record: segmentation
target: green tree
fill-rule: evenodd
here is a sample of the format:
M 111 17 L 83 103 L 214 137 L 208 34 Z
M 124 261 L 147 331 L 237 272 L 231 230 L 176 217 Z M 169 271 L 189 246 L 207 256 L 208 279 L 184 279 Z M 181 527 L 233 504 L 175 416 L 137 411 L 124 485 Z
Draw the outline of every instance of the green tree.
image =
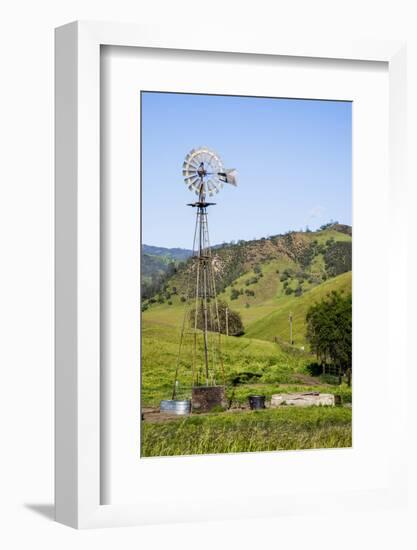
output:
M 322 364 L 331 363 L 338 369 L 340 382 L 342 373 L 348 373 L 348 383 L 350 383 L 350 375 L 352 368 L 352 299 L 351 294 L 345 295 L 339 292 L 333 291 L 324 300 L 311 306 L 308 311 L 306 316 L 307 328 L 307 338 L 310 344 L 311 350 L 316 354 L 318 361 Z
M 352 270 L 352 242 L 333 242 L 327 249 L 324 255 L 324 259 L 326 267 L 327 274 L 332 277 Z

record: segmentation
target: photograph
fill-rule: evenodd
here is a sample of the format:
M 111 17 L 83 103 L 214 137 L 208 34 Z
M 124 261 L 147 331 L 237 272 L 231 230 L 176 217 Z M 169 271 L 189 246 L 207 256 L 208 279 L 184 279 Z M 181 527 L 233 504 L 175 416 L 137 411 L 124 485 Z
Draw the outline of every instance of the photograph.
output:
M 354 376 L 352 366 L 352 101 L 167 92 L 140 91 L 141 231 L 141 304 L 141 361 L 137 364 L 141 398 L 141 439 L 140 458 L 231 453 L 347 448 L 352 447 L 352 389 Z

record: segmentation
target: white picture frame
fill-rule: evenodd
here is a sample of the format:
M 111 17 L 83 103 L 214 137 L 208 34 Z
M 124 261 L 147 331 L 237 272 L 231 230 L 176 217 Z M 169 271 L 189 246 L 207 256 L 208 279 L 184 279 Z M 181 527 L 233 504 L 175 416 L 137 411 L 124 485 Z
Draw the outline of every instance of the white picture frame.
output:
M 160 28 L 108 23 L 75 22 L 56 29 L 56 376 L 56 521 L 78 528 L 128 525 L 154 522 L 244 516 L 248 512 L 244 506 L 237 506 L 232 512 L 226 503 L 220 501 L 186 518 L 175 500 L 166 500 L 159 517 L 151 505 L 148 510 L 133 504 L 101 505 L 101 427 L 100 374 L 100 53 L 101 45 L 221 52 L 343 60 L 381 61 L 388 63 L 389 79 L 389 133 L 390 189 L 393 197 L 392 214 L 397 223 L 393 238 L 400 232 L 403 203 L 402 193 L 406 185 L 403 167 L 406 147 L 405 126 L 405 85 L 406 71 L 405 44 L 398 41 L 303 41 L 289 42 L 270 35 L 249 36 L 241 30 L 213 35 L 196 30 L 185 36 L 168 27 Z M 400 429 L 385 491 L 363 491 L 355 495 L 339 494 L 344 506 L 373 505 L 378 502 L 388 505 L 404 499 L 406 480 L 402 472 L 406 457 Z M 326 505 L 326 495 L 295 495 L 268 507 L 269 513 L 260 507 L 257 515 L 307 511 L 313 502 L 318 510 Z M 405 394 L 406 376 L 405 352 L 398 351 L 397 389 Z M 405 297 L 401 295 L 399 299 L 389 303 L 391 315 L 405 319 Z M 397 251 L 396 264 L 405 269 L 404 250 Z M 400 415 L 405 415 L 405 405 L 401 405 Z

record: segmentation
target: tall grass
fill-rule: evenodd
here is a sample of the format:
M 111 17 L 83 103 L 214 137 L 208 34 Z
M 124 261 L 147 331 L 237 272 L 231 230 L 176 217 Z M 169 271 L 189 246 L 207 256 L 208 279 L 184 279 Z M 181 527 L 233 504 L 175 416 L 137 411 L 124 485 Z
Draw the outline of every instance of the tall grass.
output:
M 176 420 L 158 423 L 142 422 L 142 457 L 248 452 L 327 448 L 348 447 L 352 446 L 351 421 L 351 410 L 342 408 L 318 407 L 299 409 L 289 407 L 269 410 L 232 413 L 224 413 L 194 416 Z

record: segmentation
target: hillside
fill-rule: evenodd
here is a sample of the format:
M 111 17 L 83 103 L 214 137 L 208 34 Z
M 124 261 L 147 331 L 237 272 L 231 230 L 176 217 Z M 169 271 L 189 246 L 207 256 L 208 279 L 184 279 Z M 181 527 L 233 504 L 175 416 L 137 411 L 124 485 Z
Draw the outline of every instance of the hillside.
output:
M 141 282 L 142 298 L 148 299 L 158 292 L 165 279 L 170 277 L 175 273 L 180 262 L 185 261 L 191 256 L 192 251 L 180 248 L 168 248 L 152 246 L 143 244 L 141 258 Z
M 219 294 L 232 284 L 239 284 L 239 278 L 246 274 L 256 277 L 259 269 L 274 261 L 278 262 L 276 269 L 292 269 L 298 274 L 302 273 L 310 278 L 312 282 L 317 284 L 329 276 L 335 276 L 346 271 L 350 270 L 351 258 L 351 242 L 352 238 L 347 232 L 347 226 L 341 226 L 337 224 L 315 232 L 289 232 L 283 235 L 278 235 L 251 241 L 240 241 L 236 243 L 224 244 L 213 248 L 213 259 L 219 267 L 216 279 L 216 287 Z M 175 273 L 162 280 L 157 291 L 157 301 L 164 298 L 168 300 L 173 288 L 180 294 L 185 295 L 189 278 L 190 262 L 182 262 Z M 342 230 L 335 229 L 340 227 Z
M 351 227 L 334 223 L 317 232 L 294 232 L 252 241 L 242 241 L 216 248 L 213 254 L 221 268 L 216 281 L 219 299 L 226 301 L 232 309 L 240 313 L 245 329 L 245 335 L 271 341 L 277 338 L 287 342 L 289 338 L 288 314 L 293 313 L 293 338 L 297 346 L 305 346 L 305 331 L 304 320 L 308 307 L 313 303 L 320 300 L 333 290 L 351 291 Z M 143 301 L 144 319 L 178 326 L 183 317 L 186 286 L 189 278 L 190 262 L 185 262 L 164 279 L 158 291 L 150 298 Z
M 245 334 L 248 337 L 266 340 L 272 340 L 276 337 L 280 341 L 289 341 L 289 314 L 292 313 L 293 325 L 293 339 L 295 345 L 306 345 L 305 334 L 305 319 L 308 309 L 313 303 L 321 301 L 328 294 L 333 291 L 351 292 L 352 274 L 348 272 L 332 278 L 313 288 L 298 298 L 282 297 L 282 298 L 272 312 L 257 319 L 256 321 L 249 324 Z

